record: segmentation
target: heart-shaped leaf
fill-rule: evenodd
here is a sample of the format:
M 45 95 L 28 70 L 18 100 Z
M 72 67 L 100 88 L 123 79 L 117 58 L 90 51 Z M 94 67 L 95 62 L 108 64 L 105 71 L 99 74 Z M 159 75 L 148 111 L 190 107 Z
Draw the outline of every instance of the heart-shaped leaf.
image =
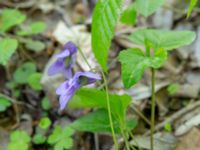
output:
M 96 89 L 91 89 L 83 88 L 81 89 L 80 89 L 69 103 L 69 106 L 72 108 L 103 108 L 107 109 L 107 106 L 106 95 L 105 91 L 101 91 Z M 119 117 L 124 118 L 125 113 L 127 108 L 131 101 L 131 97 L 127 95 L 121 95 L 121 96 L 114 94 L 109 94 L 109 97 L 111 109 L 112 114 Z M 95 101 L 94 99 L 95 96 Z
M 133 25 L 136 21 L 137 13 L 134 6 L 134 3 L 129 6 L 128 7 L 128 8 L 124 10 L 121 16 L 120 20 L 121 22 L 129 25 Z
M 31 75 L 30 75 L 28 79 L 28 82 L 29 86 L 35 90 L 41 90 L 42 88 L 40 81 L 42 77 L 42 74 L 40 73 L 35 73 Z
M 149 57 L 145 56 L 143 52 L 139 49 L 135 48 L 136 49 L 128 49 L 121 52 L 120 51 L 119 58 L 120 63 L 121 61 L 122 67 L 122 77 L 125 88 L 129 88 L 133 85 L 137 83 L 141 78 L 144 72 L 144 71 L 147 67 L 158 68 L 164 63 L 167 58 L 167 53 L 166 51 L 162 49 L 158 49 L 155 53 L 155 56 L 153 57 Z
M 169 31 L 165 30 L 147 29 L 138 29 L 137 31 L 133 32 L 130 36 L 130 40 L 131 40 L 137 44 L 141 45 L 145 45 L 145 41 L 149 41 L 147 42 L 151 43 L 152 47 L 156 49 L 162 48 L 166 50 L 170 50 L 183 46 L 188 45 L 193 42 L 196 36 L 194 32 L 190 31 Z
M 93 112 L 92 112 L 84 116 L 73 122 L 70 126 L 75 129 L 79 131 L 96 132 L 111 132 L 110 124 L 109 120 L 108 113 L 105 109 L 100 109 Z M 121 127 L 118 119 L 116 119 L 113 115 L 113 121 L 114 129 L 116 133 L 120 133 L 121 131 Z M 132 129 L 137 126 L 137 121 L 132 119 L 131 122 L 126 124 L 130 126 L 127 126 L 126 129 Z
M 22 23 L 24 20 L 25 22 L 26 16 L 24 15 L 19 11 L 15 9 L 4 9 L 1 15 L 0 20 L 0 31 L 4 31 L 3 32 L 7 31 L 11 28 Z
M 43 22 L 36 22 L 32 23 L 29 27 L 24 30 L 17 32 L 18 35 L 23 36 L 31 35 L 38 34 L 44 32 L 45 28 L 46 28 L 46 24 Z
M 18 44 L 17 40 L 9 38 L 3 38 L 5 39 L 0 39 L 0 64 L 6 65 L 6 64 L 10 58 L 17 48 Z
M 27 83 L 30 76 L 36 72 L 36 65 L 30 62 L 27 62 L 25 63 L 16 70 L 13 75 L 15 82 L 19 84 L 23 84 Z
M 0 96 L 0 112 L 2 112 L 6 110 L 8 106 L 9 107 L 11 104 L 11 103 L 6 97 Z
M 134 4 L 135 11 L 136 9 L 138 13 L 142 14 L 142 15 L 147 17 L 148 16 L 155 12 L 164 2 L 164 0 L 136 0 Z

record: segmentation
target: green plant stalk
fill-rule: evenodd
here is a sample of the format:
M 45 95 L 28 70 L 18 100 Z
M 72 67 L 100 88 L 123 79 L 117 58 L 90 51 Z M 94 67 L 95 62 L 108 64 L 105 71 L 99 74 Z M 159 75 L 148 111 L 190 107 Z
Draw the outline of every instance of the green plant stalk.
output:
M 131 131 L 129 133 L 131 137 L 136 144 L 137 148 L 140 150 L 142 150 L 140 146 L 137 141 L 136 141 L 134 136 Z
M 130 107 L 138 116 L 139 114 L 139 118 L 140 116 L 150 127 L 151 125 L 151 124 L 149 120 L 136 108 L 134 106 L 130 105 Z
M 152 90 L 151 105 L 151 131 L 150 136 L 151 150 L 154 150 L 154 136 L 153 138 L 154 131 L 155 117 L 155 69 L 153 68 L 151 69 L 152 75 L 151 80 L 152 84 L 151 82 L 152 86 L 151 84 L 152 88 L 152 89 L 151 92 Z
M 78 49 L 82 57 L 90 69 L 92 70 L 92 67 L 87 60 L 81 48 L 79 46 Z
M 116 150 L 120 149 L 118 147 L 118 143 L 117 142 L 115 133 L 113 124 L 111 110 L 110 106 L 110 102 L 108 92 L 108 87 L 106 78 L 104 73 L 102 70 L 103 81 L 104 79 L 105 85 L 106 94 L 107 106 L 108 112 L 110 125 L 113 139 L 115 147 Z
M 122 132 L 123 137 L 125 142 L 126 148 L 128 150 L 130 150 L 129 143 L 127 139 L 126 133 L 124 133 Z
M 87 60 L 81 48 L 78 46 L 78 50 L 80 53 L 82 57 L 90 69 L 91 71 L 92 69 L 92 68 L 88 61 Z M 96 133 L 94 134 L 95 142 L 95 149 L 98 150 L 99 150 L 99 143 L 98 134 Z
M 81 48 L 79 47 L 78 46 L 78 51 L 79 51 L 82 57 L 88 66 L 90 70 L 93 70 L 92 66 L 91 66 L 87 60 L 87 59 L 84 54 Z M 102 83 L 99 81 L 97 81 L 97 83 L 100 87 L 100 89 L 104 87 L 105 86 L 100 84 Z
M 120 149 L 118 148 L 118 144 L 116 138 L 115 131 L 114 133 L 114 128 L 113 124 L 111 111 L 110 106 L 110 102 L 108 92 L 108 87 L 106 78 L 104 73 L 102 70 L 102 74 L 105 85 L 106 95 L 107 104 L 109 119 L 111 130 L 114 143 L 115 147 L 116 150 Z M 88 66 L 92 71 L 92 68 L 88 61 L 87 60 L 81 48 L 79 46 L 78 49 L 85 62 L 86 62 Z
M 127 150 L 130 150 L 128 139 L 126 133 L 126 129 L 124 130 L 124 124 L 125 126 L 124 122 L 122 123 L 121 121 L 120 130 L 124 140 L 125 144 Z M 123 129 L 121 128 L 122 126 L 123 128 Z M 135 150 L 135 149 L 134 148 L 134 150 Z

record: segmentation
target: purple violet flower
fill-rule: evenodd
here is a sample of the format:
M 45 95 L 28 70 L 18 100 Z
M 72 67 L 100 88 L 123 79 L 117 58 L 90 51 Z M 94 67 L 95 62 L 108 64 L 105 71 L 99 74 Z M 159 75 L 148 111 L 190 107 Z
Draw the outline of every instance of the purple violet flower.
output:
M 97 74 L 95 74 L 91 72 L 77 72 L 72 78 L 67 81 L 66 81 L 59 86 L 56 91 L 56 94 L 60 96 L 59 100 L 60 106 L 60 110 L 63 110 L 67 104 L 68 102 L 73 96 L 78 89 L 82 86 L 87 85 L 93 83 L 97 80 L 99 80 L 102 78 Z
M 49 67 L 48 71 L 48 75 L 54 75 L 58 73 L 63 73 L 65 78 L 69 78 L 68 79 L 72 77 L 72 68 L 75 63 L 76 59 L 76 56 L 77 48 L 74 43 L 70 42 L 69 42 L 65 44 L 64 47 L 63 51 L 62 51 L 54 56 L 54 57 L 58 59 Z

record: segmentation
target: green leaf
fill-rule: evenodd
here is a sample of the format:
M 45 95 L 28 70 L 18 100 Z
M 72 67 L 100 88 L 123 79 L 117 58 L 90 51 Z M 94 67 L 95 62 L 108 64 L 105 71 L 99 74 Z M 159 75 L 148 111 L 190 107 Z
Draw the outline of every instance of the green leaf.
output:
M 69 149 L 73 146 L 73 142 L 72 138 L 68 138 L 60 140 L 58 143 L 57 142 L 54 148 L 54 150 L 62 150 Z
M 106 93 L 103 91 L 102 91 L 95 89 L 91 89 L 84 88 L 80 89 L 69 103 L 69 107 L 74 108 L 103 108 L 107 109 Z M 109 98 L 111 107 L 111 111 L 115 116 L 119 116 L 122 118 L 123 118 L 126 110 L 131 101 L 131 97 L 127 95 L 123 95 L 121 96 L 114 94 L 109 94 Z M 94 98 L 95 96 L 95 100 Z
M 33 140 L 34 144 L 41 144 L 45 143 L 46 139 L 46 137 L 44 135 L 40 134 L 36 134 L 35 136 L 34 134 Z
M 25 142 L 26 143 L 30 142 L 30 140 L 31 140 L 29 135 L 24 131 L 16 130 L 18 131 L 14 131 L 11 135 L 11 138 L 10 138 L 12 142 L 21 141 Z
M 102 108 L 107 109 L 107 102 L 106 95 L 105 91 L 101 91 L 96 89 L 89 89 L 83 88 L 81 89 L 80 89 L 69 103 L 69 106 L 73 108 Z M 128 127 L 127 124 L 127 122 L 125 122 L 126 118 L 126 112 L 127 108 L 131 101 L 131 97 L 127 95 L 123 95 L 121 96 L 114 94 L 109 94 L 110 108 L 114 119 L 119 121 L 117 129 L 119 129 L 119 125 L 120 123 L 120 127 L 123 128 Z M 100 127 L 98 129 L 102 131 L 109 131 L 107 127 L 106 129 L 107 125 L 108 127 L 110 127 L 109 120 L 105 118 L 103 120 L 101 117 L 101 120 L 99 120 L 99 124 L 95 124 Z M 104 124 L 106 125 L 106 127 L 102 127 L 101 126 L 103 124 Z M 105 112 L 103 115 L 107 117 L 108 117 L 108 113 L 106 116 Z M 107 121 L 109 123 L 107 124 L 106 124 L 103 121 Z M 89 117 L 93 118 L 93 117 L 92 113 Z M 95 132 L 92 128 L 90 131 L 92 132 L 94 131 Z M 83 124 L 82 123 L 78 124 L 79 125 Z M 98 112 L 97 114 L 94 115 L 98 115 Z M 101 121 L 102 119 L 102 124 L 101 123 Z M 92 121 L 95 122 L 95 120 Z M 86 121 L 87 123 L 87 118 Z M 83 129 L 86 130 L 88 129 Z M 94 98 L 95 96 L 95 100 Z
M 138 123 L 138 121 L 134 118 L 130 118 L 130 119 L 126 121 L 127 130 L 130 131 L 134 129 L 134 127 L 135 129 Z
M 137 13 L 134 7 L 134 3 L 132 4 L 125 10 L 123 12 L 120 19 L 121 22 L 129 25 L 133 25 L 136 21 Z
M 51 120 L 47 117 L 45 117 L 41 119 L 39 123 L 39 127 L 43 129 L 47 129 L 51 124 Z
M 5 39 L 0 39 L 0 64 L 6 65 L 6 64 L 10 58 L 17 48 L 18 44 L 17 40 L 9 38 L 3 38 Z
M 78 119 L 71 124 L 70 127 L 74 128 L 74 129 L 79 131 L 96 132 L 111 132 L 110 124 L 107 110 L 103 109 L 99 109 L 84 116 Z M 120 124 L 118 119 L 117 118 L 113 116 L 112 118 L 115 132 L 118 133 L 122 132 L 121 131 L 121 124 Z M 137 123 L 135 122 L 134 124 L 132 120 L 133 125 L 132 123 L 130 127 L 129 125 L 129 129 L 136 126 Z M 130 125 L 130 123 L 128 124 Z
M 167 58 L 167 53 L 166 51 L 162 49 L 158 49 L 155 53 L 155 56 L 153 57 L 149 57 L 145 56 L 143 52 L 139 49 L 135 48 L 136 49 L 128 49 L 121 52 L 120 51 L 119 58 L 120 63 L 121 61 L 122 67 L 122 79 L 125 86 L 125 88 L 129 88 L 133 85 L 137 83 L 141 78 L 143 74 L 145 69 L 148 67 L 158 68 L 164 63 Z
M 2 112 L 6 110 L 7 108 L 7 107 L 11 106 L 11 103 L 6 97 L 0 96 L 0 112 Z
M 6 84 L 6 87 L 10 89 L 14 89 L 18 86 L 17 85 L 12 79 L 10 82 L 9 80 Z
M 48 143 L 50 144 L 54 144 L 60 140 L 61 138 L 60 134 L 61 135 L 62 134 L 62 130 L 60 126 L 56 126 L 53 131 L 53 132 L 48 138 Z
M 23 36 L 31 35 L 38 34 L 44 32 L 44 31 L 46 28 L 46 24 L 43 22 L 34 22 L 36 23 L 32 23 L 26 30 L 17 32 L 18 35 Z
M 175 83 L 174 84 L 170 84 L 167 88 L 167 92 L 168 90 L 169 94 L 173 95 L 171 94 L 174 94 L 179 90 L 180 86 L 179 84 Z
M 68 126 L 63 129 L 59 126 L 56 126 L 53 131 L 53 132 L 48 138 L 48 143 L 50 144 L 54 144 L 58 142 L 59 140 L 68 138 L 74 134 L 74 130 Z
M 40 81 L 42 77 L 42 74 L 40 73 L 34 73 L 30 75 L 28 79 L 28 83 L 31 88 L 35 90 L 41 90 L 42 88 Z
M 4 9 L 1 15 L 0 20 L 0 31 L 4 31 L 3 32 L 7 31 L 13 27 L 20 24 L 25 21 L 26 17 L 25 15 L 24 15 L 19 11 L 15 9 Z
M 136 0 L 134 4 L 134 7 L 136 11 L 146 17 L 150 15 L 156 11 L 160 6 L 164 4 L 164 0 Z
M 45 110 L 49 110 L 51 108 L 51 104 L 48 98 L 46 97 L 45 96 L 42 100 L 42 101 L 41 105 L 42 103 L 42 108 Z
M 36 72 L 36 66 L 35 64 L 30 62 L 27 62 L 25 63 L 16 70 L 13 75 L 15 82 L 19 84 L 23 84 L 27 83 L 28 79 L 30 76 L 31 75 Z
M 76 130 L 80 131 L 97 132 L 110 132 L 111 130 L 108 115 L 107 111 L 105 109 L 101 109 L 94 112 L 92 112 L 74 121 L 70 126 Z M 115 132 L 120 133 L 120 128 L 119 124 L 113 118 L 114 129 L 115 127 Z
M 64 137 L 69 137 L 73 135 L 74 134 L 74 130 L 73 129 L 69 127 L 65 127 L 63 130 L 62 135 Z
M 55 145 L 54 149 L 60 150 L 64 149 L 68 149 L 72 147 L 73 145 L 73 141 L 71 137 L 69 136 L 72 136 L 74 134 L 74 130 L 68 126 L 63 129 L 59 126 L 56 126 L 54 129 L 52 134 L 48 137 L 48 141 L 47 142 L 52 145 Z
M 8 150 L 19 150 L 19 146 L 20 148 L 20 150 L 28 150 L 29 149 L 29 145 L 28 144 L 21 141 L 17 142 L 12 143 L 14 142 L 12 142 L 8 144 Z
M 8 146 L 8 150 L 18 150 L 19 146 L 21 150 L 28 150 L 29 145 L 28 147 L 28 145 L 31 139 L 29 135 L 24 131 L 22 131 L 16 130 L 18 131 L 13 131 L 15 132 L 11 133 L 10 139 L 11 141 Z
M 18 97 L 20 96 L 22 91 L 18 90 L 20 89 L 15 89 L 13 92 L 13 96 Z
M 164 127 L 165 130 L 169 132 L 172 132 L 172 125 L 170 123 L 166 123 Z
M 190 4 L 187 12 L 187 18 L 189 18 L 189 16 L 190 16 L 193 9 L 196 5 L 198 1 L 199 0 L 190 0 Z
M 97 3 L 95 8 L 94 11 L 92 19 L 92 48 L 96 58 L 103 69 L 105 71 L 107 71 L 108 49 L 109 50 L 111 43 L 111 41 L 114 35 L 114 29 L 120 16 L 121 8 L 123 0 L 99 0 Z
M 17 131 L 12 132 L 10 138 L 11 141 L 8 146 L 8 150 L 18 150 L 20 146 L 20 150 L 28 150 L 28 147 L 30 146 L 28 146 L 31 139 L 29 135 L 24 131 L 17 130 Z
M 196 36 L 194 32 L 190 31 L 169 31 L 165 30 L 147 29 L 138 29 L 138 30 L 131 34 L 130 39 L 131 40 L 137 44 L 141 45 L 145 45 L 145 42 L 146 40 L 152 44 L 152 48 L 153 48 L 157 49 L 162 48 L 166 50 L 170 50 L 183 46 L 188 45 L 193 42 Z
M 29 50 L 37 52 L 39 52 L 45 49 L 45 44 L 43 42 L 37 41 L 29 40 L 25 43 L 25 47 Z

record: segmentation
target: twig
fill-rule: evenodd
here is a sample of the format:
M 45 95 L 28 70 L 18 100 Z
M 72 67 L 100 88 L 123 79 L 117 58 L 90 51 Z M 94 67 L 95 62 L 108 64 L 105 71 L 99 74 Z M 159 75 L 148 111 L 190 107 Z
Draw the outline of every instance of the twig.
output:
M 20 102 L 10 97 L 8 97 L 8 96 L 1 93 L 0 92 L 0 97 L 5 97 L 5 98 L 13 103 L 21 105 L 25 105 L 29 108 L 34 110 L 34 107 L 29 104 L 23 103 L 25 102 Z
M 95 146 L 95 150 L 99 150 L 99 142 L 98 133 L 96 133 L 94 134 Z
M 24 50 L 24 49 L 20 44 L 19 49 L 23 54 L 26 58 L 27 59 L 30 61 L 31 61 L 36 64 L 36 63 L 32 57 L 25 51 L 27 50 Z
M 13 103 L 12 107 L 13 107 L 15 113 L 16 123 L 10 128 L 14 129 L 14 128 L 18 127 L 18 126 L 20 122 L 19 111 L 17 103 L 15 103 L 16 101 L 9 97 L 0 93 L 0 97 L 5 97 L 5 98 Z
M 132 139 L 135 143 L 138 149 L 141 150 L 141 148 L 138 142 L 136 141 L 134 136 L 131 131 L 129 133 Z
M 130 108 L 140 117 L 150 126 L 151 126 L 151 124 L 149 120 L 141 113 L 143 112 L 141 112 L 136 108 L 134 106 L 130 105 Z
M 187 113 L 194 110 L 195 109 L 199 107 L 200 107 L 200 100 L 196 101 L 198 102 L 194 102 L 194 103 L 189 105 L 175 113 L 171 116 L 166 119 L 162 122 L 157 125 L 156 126 L 154 131 L 157 131 L 161 129 L 165 126 L 166 123 L 171 123 L 175 120 Z M 149 135 L 150 133 L 149 131 L 144 134 L 145 135 Z

